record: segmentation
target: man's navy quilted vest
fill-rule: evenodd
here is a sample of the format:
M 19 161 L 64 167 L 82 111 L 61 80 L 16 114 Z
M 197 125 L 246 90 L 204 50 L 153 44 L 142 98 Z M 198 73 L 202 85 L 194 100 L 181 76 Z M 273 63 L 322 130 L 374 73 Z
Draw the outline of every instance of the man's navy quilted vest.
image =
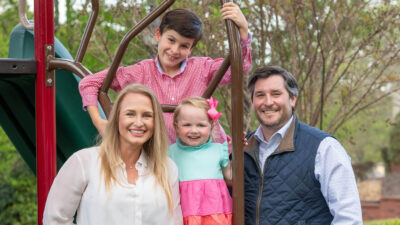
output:
M 261 179 L 259 164 L 251 154 L 244 154 L 245 174 L 245 225 L 288 225 L 301 224 L 326 225 L 330 224 L 333 218 L 330 212 L 326 202 L 320 190 L 320 185 L 318 181 L 315 177 L 314 169 L 316 153 L 320 143 L 328 134 L 324 132 L 300 122 L 298 122 L 296 118 L 293 138 L 294 150 L 281 152 L 270 156 L 265 164 L 264 177 Z M 255 148 L 258 148 L 258 144 L 255 144 Z M 259 205 L 259 211 L 257 211 L 257 205 Z

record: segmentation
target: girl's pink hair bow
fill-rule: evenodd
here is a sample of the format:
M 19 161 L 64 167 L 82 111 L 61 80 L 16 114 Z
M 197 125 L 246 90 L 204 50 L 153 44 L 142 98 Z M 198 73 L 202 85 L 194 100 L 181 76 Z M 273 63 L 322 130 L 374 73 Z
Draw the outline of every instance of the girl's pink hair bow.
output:
M 208 113 L 208 115 L 213 121 L 217 121 L 218 119 L 222 114 L 223 113 L 221 113 L 216 110 L 217 104 L 218 106 L 218 101 L 212 97 L 209 98 L 211 99 L 207 99 L 206 102 L 207 103 L 210 105 L 210 108 L 207 113 Z

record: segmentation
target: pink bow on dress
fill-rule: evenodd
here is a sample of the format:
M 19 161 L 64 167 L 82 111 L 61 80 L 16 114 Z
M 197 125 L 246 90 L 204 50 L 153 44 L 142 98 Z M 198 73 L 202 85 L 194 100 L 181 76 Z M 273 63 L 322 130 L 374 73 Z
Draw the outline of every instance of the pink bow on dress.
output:
M 213 121 L 217 121 L 218 119 L 218 118 L 223 114 L 219 112 L 216 110 L 217 104 L 218 106 L 218 101 L 212 97 L 209 97 L 211 98 L 206 100 L 206 101 L 210 106 L 210 108 L 207 113 L 208 113 L 208 115 Z

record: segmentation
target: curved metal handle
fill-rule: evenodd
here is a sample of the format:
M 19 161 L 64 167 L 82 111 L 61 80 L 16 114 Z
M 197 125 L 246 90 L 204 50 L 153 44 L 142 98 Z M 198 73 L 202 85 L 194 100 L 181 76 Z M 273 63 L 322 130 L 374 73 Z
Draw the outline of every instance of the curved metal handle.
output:
M 243 67 L 241 57 L 241 49 L 239 43 L 239 33 L 236 25 L 231 20 L 225 21 L 227 30 L 230 50 L 231 78 L 231 101 L 232 123 L 232 143 L 233 149 L 232 160 L 233 184 L 232 188 L 233 204 L 233 224 L 238 225 L 244 224 L 244 171 L 243 140 L 243 91 Z M 220 0 L 221 4 L 228 2 L 227 0 Z
M 156 8 L 129 31 L 124 37 L 121 42 L 105 79 L 102 86 L 99 91 L 99 100 L 104 112 L 107 117 L 111 110 L 111 102 L 108 97 L 100 97 L 101 96 L 107 96 L 107 93 L 110 86 L 124 54 L 127 48 L 130 41 L 146 27 L 158 17 L 169 7 L 176 1 L 174 0 L 165 0 Z
M 91 0 L 92 12 L 90 16 L 87 24 L 78 50 L 75 58 L 75 62 L 77 62 L 81 63 L 86 52 L 89 41 L 93 32 L 94 27 L 98 16 L 99 8 L 99 1 L 97 0 Z
M 228 69 L 230 65 L 230 55 L 227 55 L 229 56 L 225 57 L 223 62 L 220 67 L 217 71 L 215 76 L 214 76 L 206 90 L 204 92 L 202 96 L 202 97 L 207 99 L 210 98 L 213 93 L 217 87 L 224 74 L 225 74 Z M 228 32 L 228 38 L 230 35 L 228 30 Z
M 56 58 L 53 56 L 52 56 L 47 59 L 48 60 L 49 70 L 60 69 L 61 69 L 73 72 L 75 74 L 79 77 L 82 78 L 90 74 L 92 74 L 89 70 L 80 63 L 75 62 L 71 60 L 66 59 Z
M 34 28 L 34 24 L 31 24 L 28 20 L 26 14 L 26 0 L 19 0 L 19 8 L 18 13 L 19 11 L 19 17 L 21 25 L 25 27 L 26 29 L 33 30 Z
M 87 48 L 89 42 L 98 16 L 99 8 L 99 0 L 91 0 L 92 11 L 87 24 L 78 50 L 74 61 L 66 59 L 58 59 L 53 56 L 48 58 L 49 70 L 60 69 L 68 70 L 72 72 L 81 78 L 82 78 L 92 73 L 85 67 L 81 63 L 86 52 Z M 25 0 L 20 0 L 20 9 L 26 7 L 21 7 L 25 4 Z

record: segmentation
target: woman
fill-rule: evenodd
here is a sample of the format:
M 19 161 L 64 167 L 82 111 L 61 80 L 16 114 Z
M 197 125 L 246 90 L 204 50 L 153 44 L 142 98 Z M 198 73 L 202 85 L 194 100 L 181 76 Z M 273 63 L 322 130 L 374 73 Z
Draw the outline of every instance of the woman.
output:
M 161 108 L 152 91 L 143 85 L 131 84 L 124 88 L 119 95 L 110 114 L 108 123 L 100 146 L 84 149 L 75 153 L 68 159 L 60 170 L 51 187 L 46 204 L 43 219 L 43 224 L 73 224 L 74 215 L 77 211 L 76 224 L 94 225 L 109 224 L 140 224 L 145 225 L 168 224 L 173 225 L 182 224 L 182 216 L 180 204 L 178 177 L 176 165 L 167 157 L 168 139 Z

